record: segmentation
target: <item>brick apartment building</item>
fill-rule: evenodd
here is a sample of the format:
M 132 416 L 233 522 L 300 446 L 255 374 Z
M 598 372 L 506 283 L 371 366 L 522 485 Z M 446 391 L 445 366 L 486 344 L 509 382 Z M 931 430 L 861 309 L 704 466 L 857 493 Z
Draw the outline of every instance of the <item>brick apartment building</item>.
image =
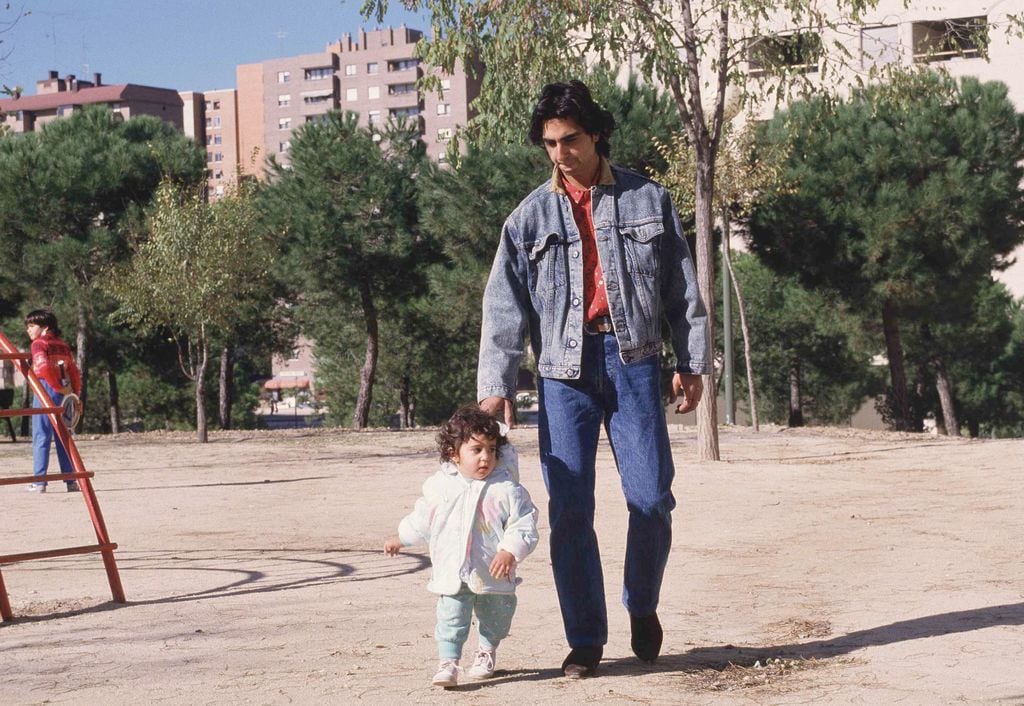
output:
M 51 121 L 68 115 L 85 105 L 104 104 L 127 119 L 141 115 L 152 115 L 170 123 L 180 130 L 183 126 L 182 100 L 175 90 L 131 84 L 103 85 L 101 74 L 95 73 L 91 81 L 79 79 L 75 75 L 59 76 L 57 71 L 50 71 L 47 78 L 36 82 L 36 95 L 24 95 L 0 100 L 0 111 L 4 122 L 13 133 L 33 132 Z
M 471 118 L 469 104 L 479 92 L 479 77 L 471 78 L 461 66 L 453 74 L 440 76 L 442 93 L 417 91 L 416 81 L 424 75 L 424 69 L 415 55 L 415 47 L 423 32 L 402 26 L 342 35 L 338 42 L 327 45 L 323 52 L 237 66 L 238 145 L 239 165 L 242 174 L 261 175 L 267 157 L 273 155 L 286 164 L 292 131 L 334 109 L 357 112 L 362 126 L 382 125 L 391 117 L 403 116 L 414 120 L 419 127 L 431 158 L 443 161 L 447 146 L 456 128 Z
M 241 159 L 239 152 L 239 130 L 237 92 L 234 88 L 200 92 L 182 92 L 184 123 L 184 133 L 200 144 L 205 146 L 207 167 L 207 193 L 209 200 L 214 201 L 223 196 L 230 184 L 234 182 Z

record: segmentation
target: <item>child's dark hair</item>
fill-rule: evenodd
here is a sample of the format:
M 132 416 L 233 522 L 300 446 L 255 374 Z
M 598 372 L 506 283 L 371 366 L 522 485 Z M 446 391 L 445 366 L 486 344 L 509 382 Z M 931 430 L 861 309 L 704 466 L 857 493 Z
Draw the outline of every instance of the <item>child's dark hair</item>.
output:
M 34 324 L 48 329 L 54 336 L 61 337 L 61 332 L 56 317 L 51 310 L 45 309 L 37 309 L 28 313 L 25 318 L 25 325 Z
M 476 435 L 496 440 L 498 451 L 509 441 L 500 433 L 499 423 L 494 417 L 480 409 L 478 405 L 465 405 L 457 410 L 448 421 L 442 425 L 436 437 L 439 452 L 442 461 L 450 461 L 455 457 L 460 446 Z

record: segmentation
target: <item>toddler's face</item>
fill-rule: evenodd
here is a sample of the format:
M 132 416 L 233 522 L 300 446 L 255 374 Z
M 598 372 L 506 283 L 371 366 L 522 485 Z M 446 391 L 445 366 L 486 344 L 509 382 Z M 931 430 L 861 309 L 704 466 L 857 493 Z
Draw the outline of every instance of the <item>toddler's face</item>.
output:
M 459 446 L 458 450 L 452 460 L 458 468 L 460 474 L 467 478 L 481 480 L 487 478 L 496 467 L 497 459 L 497 439 L 480 435 L 473 435 Z

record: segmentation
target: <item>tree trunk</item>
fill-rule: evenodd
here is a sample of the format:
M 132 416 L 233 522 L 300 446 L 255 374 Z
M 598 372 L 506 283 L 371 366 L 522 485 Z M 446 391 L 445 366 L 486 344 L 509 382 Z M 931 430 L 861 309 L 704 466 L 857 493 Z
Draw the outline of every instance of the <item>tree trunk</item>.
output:
M 714 173 L 713 158 L 698 159 L 695 197 L 696 237 L 696 261 L 699 292 L 707 312 L 707 330 L 708 334 L 707 353 L 709 362 L 714 360 L 715 300 L 714 291 L 713 214 L 712 208 Z M 716 461 L 720 459 L 717 419 L 716 383 L 713 368 L 711 374 L 703 376 L 704 394 L 696 411 L 698 458 L 705 461 Z
M 745 362 L 751 423 L 753 431 L 758 432 L 759 426 L 752 363 L 752 354 L 749 329 L 745 313 L 745 307 L 740 285 L 737 279 L 727 249 L 726 252 L 726 263 L 731 279 L 737 302 L 737 306 L 740 318 L 744 347 Z
M 400 428 L 404 429 L 408 429 L 412 427 L 411 419 L 412 415 L 410 396 L 410 381 L 408 375 L 402 375 L 399 392 L 400 398 Z
M 221 429 L 230 429 L 233 400 L 234 346 L 231 344 L 226 344 L 222 350 L 220 357 L 219 390 L 218 423 Z
M 888 298 L 883 305 L 883 328 L 891 378 L 889 394 L 886 405 L 892 417 L 890 424 L 892 429 L 898 431 L 920 431 L 914 425 L 909 405 L 907 386 L 899 327 L 897 306 Z
M 360 381 L 358 395 L 353 415 L 353 428 L 362 429 L 368 427 L 369 413 L 372 397 L 372 390 L 375 377 L 378 353 L 379 336 L 377 314 L 368 282 L 363 279 L 360 283 L 360 295 L 366 329 L 366 349 L 364 363 L 360 372 Z
M 81 431 L 84 425 L 87 403 L 88 382 L 89 376 L 88 358 L 90 341 L 87 314 L 84 304 L 80 301 L 77 307 L 76 348 L 76 363 L 79 369 L 81 378 L 81 390 L 79 395 L 83 412 L 75 431 Z
M 960 436 L 960 430 L 955 411 L 951 385 L 941 357 L 936 355 L 932 357 L 931 362 L 936 380 L 936 388 L 940 403 L 943 420 L 947 435 L 952 436 Z
M 197 440 L 201 443 L 206 443 L 208 439 L 208 432 L 205 405 L 205 378 L 208 361 L 209 347 L 205 334 L 205 326 L 201 324 L 200 335 L 196 343 L 196 354 L 194 375 L 196 410 Z
M 22 408 L 27 409 L 32 407 L 32 392 L 26 375 L 24 383 L 22 401 Z M 25 415 L 21 417 L 20 432 L 21 436 L 28 437 L 31 433 L 31 415 Z
M 799 362 L 797 362 L 791 365 L 789 377 L 790 383 L 790 394 L 789 409 L 788 426 L 792 428 L 805 426 L 802 411 L 800 372 Z
M 116 434 L 120 433 L 120 421 L 119 394 L 116 373 L 112 370 L 108 370 L 107 373 L 109 409 L 110 427 L 111 433 Z

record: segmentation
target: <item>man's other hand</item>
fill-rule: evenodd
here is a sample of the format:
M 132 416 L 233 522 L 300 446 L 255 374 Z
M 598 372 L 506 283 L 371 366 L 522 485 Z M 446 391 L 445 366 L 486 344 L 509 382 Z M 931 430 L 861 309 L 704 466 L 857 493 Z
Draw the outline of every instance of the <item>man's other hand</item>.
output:
M 700 375 L 677 373 L 672 378 L 672 393 L 670 397 L 670 403 L 675 403 L 677 398 L 682 397 L 680 403 L 676 406 L 675 413 L 682 414 L 695 410 L 702 396 L 703 388 L 702 379 Z
M 482 410 L 499 420 L 504 422 L 510 428 L 515 428 L 515 413 L 512 401 L 502 397 L 492 396 L 480 401 L 479 405 Z

